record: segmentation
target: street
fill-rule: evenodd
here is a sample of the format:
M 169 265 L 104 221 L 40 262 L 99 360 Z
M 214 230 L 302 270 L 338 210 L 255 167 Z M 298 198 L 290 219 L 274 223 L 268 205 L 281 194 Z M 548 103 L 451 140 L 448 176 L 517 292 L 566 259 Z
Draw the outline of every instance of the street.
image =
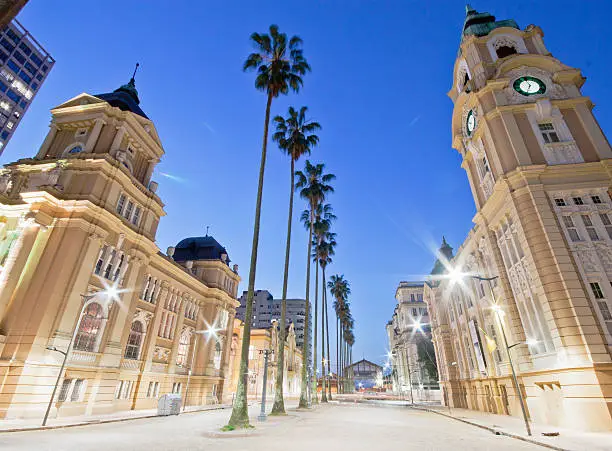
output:
M 333 450 L 365 449 L 376 450 L 537 450 L 538 446 L 504 436 L 497 436 L 488 431 L 431 413 L 405 408 L 384 407 L 344 404 L 331 404 L 308 411 L 297 412 L 291 409 L 286 417 L 268 417 L 268 422 L 258 423 L 255 418 L 259 405 L 251 408 L 251 420 L 256 427 L 247 431 L 219 432 L 219 428 L 226 424 L 230 411 L 226 410 L 203 412 L 181 415 L 177 417 L 164 417 L 52 430 L 0 434 L 0 450 L 106 450 L 110 451 L 133 450 L 151 450 L 280 451 L 310 451 L 321 445 Z

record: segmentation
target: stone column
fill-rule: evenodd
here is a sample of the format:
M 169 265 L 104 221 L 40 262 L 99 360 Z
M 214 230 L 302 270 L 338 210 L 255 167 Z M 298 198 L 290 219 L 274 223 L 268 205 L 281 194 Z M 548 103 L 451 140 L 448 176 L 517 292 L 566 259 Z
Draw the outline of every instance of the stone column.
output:
M 231 309 L 233 310 L 228 310 L 228 322 L 227 326 L 225 330 L 225 338 L 224 347 L 222 351 L 221 376 L 225 377 L 229 375 L 228 368 L 229 368 L 230 352 L 232 342 L 233 330 L 233 325 L 235 314 L 235 310 Z M 226 384 L 229 385 L 229 379 Z
M 145 347 L 143 348 L 142 359 L 144 363 L 143 371 L 147 372 L 151 370 L 153 356 L 158 335 L 158 331 L 160 326 L 163 308 L 167 298 L 170 294 L 169 284 L 165 281 L 162 284 L 162 289 L 159 295 L 158 300 L 155 306 L 154 316 L 147 330 L 147 341 Z
M 118 128 L 117 126 L 117 131 L 114 138 L 110 148 L 110 154 L 114 156 L 115 155 L 117 150 L 119 150 L 124 136 L 127 130 L 126 129 L 125 125 L 121 124 Z
M 168 365 L 168 372 L 173 373 L 176 367 L 176 360 L 178 349 L 179 344 L 185 317 L 185 310 L 188 300 L 190 299 L 189 296 L 184 295 L 181 299 L 181 304 L 178 312 L 177 323 L 174 331 L 173 342 Z
M 103 119 L 97 118 L 94 122 L 94 126 L 85 144 L 84 152 L 89 153 L 93 152 L 96 143 L 99 137 L 102 127 L 107 123 Z
M 4 311 L 18 284 L 26 263 L 34 245 L 39 232 L 39 225 L 31 218 L 27 219 L 21 219 L 20 223 L 14 233 L 18 233 L 18 237 L 12 245 L 6 260 L 0 279 L 0 320 L 2 319 Z
M 49 125 L 50 129 L 37 154 L 35 159 L 40 160 L 45 158 L 50 147 L 56 135 L 59 128 L 54 122 Z

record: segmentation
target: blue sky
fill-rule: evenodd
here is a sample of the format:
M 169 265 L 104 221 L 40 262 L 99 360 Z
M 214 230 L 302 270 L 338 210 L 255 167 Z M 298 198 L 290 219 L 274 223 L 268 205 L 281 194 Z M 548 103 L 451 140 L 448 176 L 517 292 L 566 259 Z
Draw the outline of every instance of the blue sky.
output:
M 275 23 L 287 34 L 297 34 L 304 39 L 304 52 L 313 69 L 300 94 L 279 99 L 273 105 L 273 114 L 284 114 L 289 106 L 308 106 L 313 118 L 322 123 L 321 142 L 310 159 L 325 162 L 329 170 L 337 175 L 336 194 L 330 199 L 339 218 L 334 228 L 338 235 L 337 254 L 328 274 L 341 273 L 352 283 L 352 310 L 356 320 L 355 356 L 381 362 L 387 346 L 384 325 L 393 313 L 395 288 L 400 280 L 415 280 L 430 272 L 435 259 L 429 248 L 436 247 L 444 234 L 453 247 L 460 245 L 469 229 L 475 208 L 459 155 L 451 147 L 450 123 L 452 103 L 446 94 L 452 85 L 452 71 L 464 17 L 463 1 L 280 1 L 261 3 L 244 1 L 212 2 L 148 0 L 118 1 L 30 1 L 18 18 L 58 61 L 1 158 L 1 164 L 35 154 L 47 131 L 49 109 L 84 91 L 93 94 L 111 91 L 128 80 L 136 60 L 142 65 L 136 80 L 143 109 L 155 123 L 167 152 L 155 175 L 167 213 L 159 228 L 158 244 L 162 250 L 185 237 L 203 235 L 208 224 L 211 234 L 224 244 L 244 279 L 240 289 L 246 288 L 265 101 L 265 96 L 253 88 L 253 75 L 241 72 L 242 63 L 250 51 L 249 34 Z M 577 9 L 575 1 L 559 0 L 552 9 L 550 2 L 474 2 L 475 9 L 489 11 L 499 19 L 514 18 L 522 28 L 532 23 L 542 27 L 549 50 L 564 63 L 581 69 L 588 80 L 583 91 L 596 103 L 596 115 L 605 133 L 612 130 L 612 91 L 609 80 L 612 57 L 609 21 L 612 6 L 604 0 L 584 2 Z M 269 150 L 264 196 L 257 287 L 281 296 L 289 169 L 289 162 L 272 143 Z M 295 220 L 289 291 L 289 297 L 304 297 L 306 234 Z

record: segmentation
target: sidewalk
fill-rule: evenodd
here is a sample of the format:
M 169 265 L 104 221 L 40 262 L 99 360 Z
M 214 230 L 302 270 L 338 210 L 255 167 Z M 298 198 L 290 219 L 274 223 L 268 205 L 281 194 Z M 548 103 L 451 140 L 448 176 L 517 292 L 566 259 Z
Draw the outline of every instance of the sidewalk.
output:
M 543 445 L 552 449 L 578 451 L 582 450 L 603 451 L 612 451 L 612 433 L 598 433 L 582 432 L 553 426 L 530 423 L 532 431 L 532 437 L 527 436 L 523 419 L 511 416 L 493 414 L 479 411 L 464 409 L 452 408 L 452 418 L 470 424 L 487 429 L 492 432 Z M 425 406 L 416 404 L 413 408 L 437 413 L 449 417 L 448 408 L 443 406 Z M 541 433 L 558 432 L 558 437 L 547 437 Z
M 95 424 L 109 423 L 148 418 L 157 417 L 157 409 L 148 409 L 146 410 L 139 410 L 123 411 L 102 415 L 63 417 L 55 419 L 49 419 L 46 426 L 42 428 L 42 418 L 17 419 L 7 420 L 0 420 L 0 433 L 53 429 L 83 426 Z M 188 406 L 182 414 L 192 413 L 212 410 L 217 410 L 231 408 L 231 404 L 215 404 L 217 405 Z
M 408 401 L 382 398 L 374 396 L 350 395 L 341 395 L 336 398 L 342 402 L 353 403 L 352 402 L 392 407 L 406 407 L 436 413 L 478 427 L 488 430 L 496 434 L 508 436 L 540 445 L 552 449 L 567 451 L 612 451 L 612 433 L 596 433 L 584 432 L 553 426 L 531 423 L 532 437 L 528 436 L 526 432 L 524 422 L 522 418 L 504 415 L 500 415 L 467 409 L 453 408 L 450 416 L 448 408 L 439 404 L 419 403 L 412 405 Z M 548 437 L 541 434 L 550 432 L 559 432 L 557 437 Z

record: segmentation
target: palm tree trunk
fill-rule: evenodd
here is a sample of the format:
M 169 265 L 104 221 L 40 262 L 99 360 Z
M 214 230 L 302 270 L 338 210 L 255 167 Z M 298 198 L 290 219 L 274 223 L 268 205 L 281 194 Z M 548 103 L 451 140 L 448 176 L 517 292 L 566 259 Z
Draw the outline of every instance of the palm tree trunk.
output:
M 339 371 L 338 369 L 339 377 L 339 384 L 343 379 L 343 372 L 344 374 L 343 365 L 343 353 L 344 349 L 343 336 L 343 329 L 341 325 L 340 327 L 340 340 L 339 355 L 340 353 L 339 362 Z M 343 388 L 343 381 L 341 384 Z M 342 392 L 344 392 L 344 390 L 342 387 Z
M 325 326 L 327 345 L 327 371 L 330 378 L 331 376 L 331 368 L 330 370 L 331 364 L 330 351 L 329 328 L 329 316 L 327 300 L 327 292 L 325 280 L 325 275 L 323 272 L 324 303 L 325 303 L 324 309 L 325 311 Z M 329 385 L 328 383 L 329 400 L 332 400 L 331 387 L 331 379 Z
M 284 350 L 286 330 L 286 302 L 289 270 L 292 221 L 294 192 L 294 178 L 295 168 L 294 170 L 295 161 L 292 155 L 290 155 L 291 165 L 290 163 L 291 171 L 290 180 L 291 184 L 290 189 L 289 212 L 288 219 L 285 260 L 281 310 L 281 325 L 278 355 L 278 362 L 279 368 L 275 386 L 275 400 L 273 405 L 271 414 L 278 415 L 286 414 L 284 405 L 283 392 L 284 370 Z
M 309 300 L 310 286 L 311 254 L 312 248 L 313 214 L 311 209 L 311 219 L 309 227 L 307 262 L 306 292 L 305 321 L 305 325 L 304 329 L 305 333 L 304 337 L 302 353 L 302 381 L 300 395 L 299 408 L 308 408 L 307 386 L 308 382 L 308 371 L 309 357 L 308 349 L 310 325 L 310 304 Z M 315 399 L 316 397 L 316 390 L 315 392 Z
M 316 262 L 315 291 L 315 300 L 314 323 L 314 329 L 313 327 L 314 336 L 313 351 L 314 349 L 313 364 L 313 385 L 314 399 L 315 403 L 318 403 L 318 381 L 317 368 L 318 364 L 317 355 L 317 346 L 318 314 L 318 296 L 319 274 L 319 264 L 317 258 Z
M 325 301 L 326 293 L 325 266 L 322 265 L 322 297 L 321 320 L 321 325 L 322 347 L 322 387 L 321 402 L 328 402 L 326 388 L 326 379 L 325 356 L 325 316 L 326 306 Z
M 245 428 L 250 426 L 249 421 L 247 399 L 248 365 L 251 326 L 253 309 L 253 303 L 256 275 L 256 271 L 260 226 L 262 197 L 267 150 L 268 130 L 272 98 L 272 94 L 268 93 L 265 116 L 261 159 L 260 166 L 252 246 L 245 317 L 241 352 L 240 373 L 232 411 L 228 425 L 236 428 Z
M 340 356 L 339 358 L 340 350 L 339 344 L 340 330 L 340 319 L 337 313 L 336 314 L 337 323 L 336 326 L 336 363 L 337 369 L 336 367 L 337 377 L 337 395 L 340 391 L 339 387 L 340 385 Z

